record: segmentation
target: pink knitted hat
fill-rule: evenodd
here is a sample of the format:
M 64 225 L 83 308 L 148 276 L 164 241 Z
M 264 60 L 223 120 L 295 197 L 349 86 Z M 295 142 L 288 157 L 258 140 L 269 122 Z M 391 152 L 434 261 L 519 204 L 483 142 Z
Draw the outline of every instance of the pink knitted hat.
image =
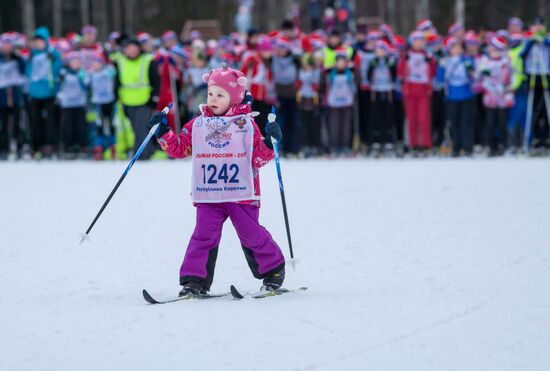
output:
M 203 81 L 209 85 L 216 85 L 226 90 L 230 96 L 230 106 L 238 105 L 243 99 L 245 95 L 245 88 L 247 81 L 247 79 L 242 72 L 225 66 L 224 67 L 215 69 L 202 76 Z

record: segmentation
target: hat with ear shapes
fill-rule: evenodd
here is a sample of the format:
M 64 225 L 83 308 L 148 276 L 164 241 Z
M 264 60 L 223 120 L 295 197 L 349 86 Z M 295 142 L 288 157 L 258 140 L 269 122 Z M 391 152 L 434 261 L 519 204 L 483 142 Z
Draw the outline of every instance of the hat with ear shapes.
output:
M 245 88 L 247 83 L 247 79 L 242 72 L 228 67 L 225 64 L 223 67 L 215 69 L 202 76 L 203 81 L 209 85 L 216 85 L 226 90 L 230 96 L 230 105 L 233 106 L 241 103 L 245 95 Z

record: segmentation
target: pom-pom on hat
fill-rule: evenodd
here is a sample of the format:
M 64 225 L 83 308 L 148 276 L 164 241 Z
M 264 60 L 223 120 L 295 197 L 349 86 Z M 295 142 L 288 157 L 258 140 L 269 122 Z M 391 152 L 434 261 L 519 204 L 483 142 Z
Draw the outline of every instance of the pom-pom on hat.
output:
M 243 99 L 245 95 L 245 88 L 247 83 L 247 79 L 242 72 L 226 66 L 215 69 L 202 76 L 202 80 L 210 86 L 211 85 L 219 86 L 228 92 L 230 96 L 230 106 L 238 105 Z
M 507 47 L 506 42 L 503 37 L 494 36 L 490 38 L 489 45 L 493 46 L 496 49 L 501 52 L 506 51 Z

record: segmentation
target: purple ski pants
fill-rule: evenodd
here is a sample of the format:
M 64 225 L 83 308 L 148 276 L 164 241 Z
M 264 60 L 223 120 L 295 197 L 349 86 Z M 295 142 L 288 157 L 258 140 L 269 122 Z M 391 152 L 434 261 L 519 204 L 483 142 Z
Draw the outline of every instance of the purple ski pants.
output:
M 196 225 L 188 246 L 185 257 L 180 269 L 180 285 L 190 281 L 198 281 L 209 289 L 212 283 L 218 248 L 221 237 L 223 224 L 229 216 L 236 231 L 249 266 L 255 278 L 261 279 L 279 271 L 285 264 L 284 256 L 268 231 L 259 224 L 259 208 L 255 206 L 228 202 L 210 204 L 202 203 L 196 204 Z

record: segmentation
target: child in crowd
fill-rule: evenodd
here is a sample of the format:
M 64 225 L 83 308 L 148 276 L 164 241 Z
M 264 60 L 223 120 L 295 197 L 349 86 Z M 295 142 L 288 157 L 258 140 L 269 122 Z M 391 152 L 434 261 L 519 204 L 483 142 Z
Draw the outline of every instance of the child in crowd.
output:
M 330 135 L 330 141 L 331 151 L 337 155 L 350 153 L 353 109 L 355 90 L 354 74 L 352 70 L 349 66 L 349 60 L 345 50 L 337 50 L 335 66 L 325 71 L 322 81 L 324 88 L 328 110 L 328 123 Z
M 320 155 L 322 150 L 321 135 L 321 125 L 319 111 L 319 97 L 320 77 L 321 73 L 320 69 L 315 66 L 314 60 L 312 55 L 306 53 L 302 59 L 302 66 L 299 71 L 298 77 L 296 98 L 299 108 L 303 135 L 302 142 L 304 149 L 303 149 L 305 157 Z
M 494 36 L 489 40 L 488 51 L 488 55 L 482 57 L 480 64 L 477 70 L 482 82 L 483 94 L 483 102 L 486 109 L 486 122 L 485 143 L 490 156 L 498 155 L 503 153 L 506 147 L 507 139 L 507 121 L 509 108 L 513 106 L 514 102 L 514 96 L 511 88 L 512 76 L 512 70 L 505 42 L 499 37 Z
M 394 134 L 394 121 L 395 107 L 394 90 L 396 78 L 396 61 L 390 54 L 392 48 L 386 41 L 382 40 L 376 41 L 375 58 L 370 61 L 368 68 L 368 78 L 370 82 L 370 104 L 371 144 L 370 152 L 376 157 L 380 155 L 383 146 L 385 151 L 389 152 L 393 150 Z
M 65 66 L 61 71 L 61 82 L 59 91 L 57 96 L 61 110 L 61 124 L 63 136 L 63 144 L 64 152 L 69 158 L 81 157 L 85 156 L 88 136 L 86 117 L 86 111 L 89 77 L 83 68 L 79 53 L 77 52 L 71 52 L 65 58 Z
M 113 124 L 113 111 L 115 102 L 117 98 L 115 88 L 116 69 L 111 64 L 107 64 L 101 55 L 96 54 L 91 63 L 90 83 L 91 93 L 91 102 L 94 108 L 96 114 L 97 132 L 97 141 L 94 150 L 94 160 L 102 160 L 104 151 L 109 148 L 111 149 L 111 158 L 116 159 L 114 151 L 115 131 Z
M 453 156 L 458 156 L 462 150 L 465 155 L 471 155 L 473 150 L 474 138 L 474 126 L 475 98 L 473 89 L 474 73 L 474 62 L 472 57 L 464 54 L 462 43 L 455 37 L 450 37 L 446 42 L 446 48 L 448 51 L 449 55 L 441 61 L 437 73 L 437 79 L 442 82 L 445 89 L 445 94 L 447 101 L 447 113 L 451 126 L 452 152 Z

